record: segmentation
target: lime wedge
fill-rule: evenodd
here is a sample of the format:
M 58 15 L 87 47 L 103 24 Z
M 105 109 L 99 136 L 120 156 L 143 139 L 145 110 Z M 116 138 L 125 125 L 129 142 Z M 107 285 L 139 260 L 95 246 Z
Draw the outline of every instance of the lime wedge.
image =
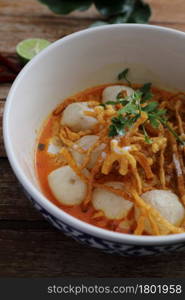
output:
M 28 39 L 24 40 L 17 44 L 16 49 L 16 51 L 18 55 L 23 63 L 27 63 L 30 60 L 41 51 L 51 44 L 49 41 L 43 39 L 35 38 L 33 39 Z

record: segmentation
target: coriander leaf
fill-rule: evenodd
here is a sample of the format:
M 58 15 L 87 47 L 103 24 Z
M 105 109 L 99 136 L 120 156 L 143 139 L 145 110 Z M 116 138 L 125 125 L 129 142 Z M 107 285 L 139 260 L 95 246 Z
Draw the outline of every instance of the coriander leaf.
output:
M 147 82 L 149 83 L 146 83 L 139 89 L 142 93 L 143 94 L 145 95 L 146 93 L 150 92 L 152 84 L 153 83 Z
M 165 109 L 161 109 L 157 111 L 156 114 L 158 117 L 166 114 L 167 110 Z
M 117 135 L 117 130 L 115 125 L 111 124 L 109 127 L 109 134 L 108 132 L 109 137 L 113 137 Z
M 142 94 L 140 91 L 134 91 L 133 95 L 130 96 L 132 102 L 133 101 L 135 103 L 136 103 L 140 106 Z
M 152 127 L 157 128 L 158 128 L 159 124 L 163 122 L 166 122 L 166 118 L 165 113 L 166 115 L 166 110 L 162 109 L 158 109 L 158 111 L 156 107 L 155 109 L 152 110 L 154 111 L 149 111 L 148 114 L 148 118 L 152 126 Z M 162 117 L 163 115 L 163 119 Z
M 146 143 L 151 144 L 153 142 L 149 137 L 147 132 L 146 131 L 144 124 L 143 123 L 142 127 L 145 139 Z
M 125 79 L 129 71 L 129 68 L 124 69 L 121 73 L 118 74 L 118 80 L 120 80 Z
M 134 124 L 137 119 L 137 117 L 136 116 L 131 118 L 130 116 L 123 117 L 122 115 L 118 115 L 118 117 L 116 117 L 112 118 L 112 123 L 109 128 L 109 136 L 113 137 L 114 136 L 120 135 L 121 136 L 125 135 L 127 129 L 128 129 Z
M 138 107 L 137 105 L 130 102 L 131 103 L 129 103 L 119 110 L 118 109 L 118 114 L 128 113 L 129 114 L 137 114 L 138 112 Z
M 148 118 L 153 128 L 158 128 L 160 124 L 159 120 L 156 119 L 155 115 L 150 114 L 149 113 Z
M 147 93 L 147 94 L 142 97 L 142 103 L 146 101 L 151 99 L 153 96 L 154 95 L 150 92 Z
M 167 128 L 176 139 L 178 143 L 179 142 L 182 146 L 185 146 L 185 142 L 177 133 L 170 125 L 167 121 L 167 120 L 162 119 L 160 118 L 161 123 Z
M 108 101 L 104 104 L 109 105 L 115 105 L 119 103 L 116 101 Z
M 141 103 L 143 103 L 148 100 L 152 98 L 152 96 L 153 96 L 151 92 L 151 88 L 152 84 L 150 83 L 145 83 L 139 90 L 142 94 L 142 99 Z
M 159 109 L 159 103 L 154 101 L 152 102 L 146 103 L 152 96 L 150 91 L 151 87 L 151 83 L 145 83 L 140 89 L 136 91 L 130 96 L 123 98 L 118 94 L 117 101 L 113 102 L 114 101 L 109 101 L 106 103 L 115 104 L 121 104 L 123 107 L 117 111 L 117 117 L 112 118 L 112 123 L 109 128 L 109 136 L 112 137 L 118 135 L 125 135 L 127 130 L 132 127 L 137 120 L 141 115 L 142 112 L 145 112 L 152 127 L 158 128 L 160 124 L 166 127 L 181 145 L 185 146 L 185 142 L 170 125 L 167 120 L 166 111 L 165 109 Z M 146 130 L 144 124 L 146 121 L 141 125 L 143 131 L 146 143 L 151 144 L 152 142 Z M 126 76 L 128 72 L 128 68 L 122 72 L 120 76 Z M 141 104 L 143 103 L 148 104 L 143 107 Z
M 124 80 L 122 79 L 126 80 L 129 85 L 131 84 L 127 77 L 129 70 L 129 68 L 126 68 L 126 69 L 122 71 L 122 72 L 118 74 L 118 80 Z
M 150 102 L 148 105 L 142 108 L 143 111 L 148 112 L 148 113 L 156 110 L 159 104 L 157 103 L 159 102 Z
M 115 124 L 122 124 L 123 125 L 124 124 L 126 119 L 124 119 L 122 115 L 118 115 L 117 117 L 113 117 L 112 119 L 112 123 Z
M 124 120 L 122 116 L 120 116 L 112 118 L 112 123 L 109 128 L 110 129 L 109 132 L 109 136 L 124 135 L 125 133 L 124 129 L 124 125 L 126 120 Z

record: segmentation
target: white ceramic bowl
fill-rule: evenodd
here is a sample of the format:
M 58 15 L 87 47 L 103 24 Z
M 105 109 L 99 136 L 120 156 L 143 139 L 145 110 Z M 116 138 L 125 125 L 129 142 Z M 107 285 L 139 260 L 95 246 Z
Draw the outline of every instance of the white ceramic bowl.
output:
M 185 234 L 172 235 L 159 237 L 126 235 L 105 230 L 85 223 L 65 213 L 48 200 L 41 191 L 34 171 L 34 149 L 36 137 L 42 123 L 52 110 L 62 99 L 86 88 L 104 83 L 114 82 L 118 73 L 126 67 L 131 68 L 131 80 L 138 83 L 151 82 L 155 85 L 170 89 L 184 90 L 185 74 L 184 62 L 185 46 L 185 34 L 178 31 L 160 27 L 147 25 L 132 25 L 110 25 L 89 29 L 75 33 L 57 41 L 39 54 L 29 63 L 25 67 L 18 76 L 13 85 L 7 99 L 4 116 L 4 140 L 9 160 L 18 179 L 36 207 L 56 226 L 67 234 L 84 243 L 104 250 L 110 253 L 118 253 L 124 255 L 139 255 L 152 254 L 185 248 Z

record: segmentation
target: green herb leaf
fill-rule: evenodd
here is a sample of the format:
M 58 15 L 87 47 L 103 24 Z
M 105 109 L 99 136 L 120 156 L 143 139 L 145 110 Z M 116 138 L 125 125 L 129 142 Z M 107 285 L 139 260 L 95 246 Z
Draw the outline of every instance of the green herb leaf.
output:
M 142 110 L 148 113 L 153 112 L 151 111 L 156 111 L 157 108 L 159 104 L 157 103 L 159 102 L 150 102 L 147 106 L 143 107 Z
M 153 128 L 158 128 L 160 124 L 160 121 L 157 119 L 156 119 L 155 115 L 151 114 L 150 113 L 148 117 L 151 124 Z
M 143 103 L 148 100 L 152 98 L 152 96 L 153 96 L 151 92 L 151 88 L 152 84 L 150 83 L 145 83 L 139 90 L 142 94 L 142 99 L 141 103 Z
M 112 123 L 109 129 L 109 136 L 112 137 L 118 135 L 125 135 L 126 131 L 134 125 L 134 124 L 141 115 L 142 111 L 148 114 L 148 120 L 153 128 L 158 128 L 160 124 L 161 124 L 167 128 L 181 145 L 185 146 L 185 142 L 182 139 L 170 125 L 167 120 L 166 111 L 165 109 L 159 109 L 159 103 L 154 101 L 146 104 L 148 105 L 143 106 L 140 104 L 145 103 L 152 97 L 151 90 L 151 83 L 145 83 L 140 89 L 136 91 L 130 96 L 123 98 L 118 94 L 116 103 L 112 101 L 106 102 L 112 104 L 121 104 L 123 107 L 117 111 L 117 117 L 112 118 Z M 146 143 L 152 144 L 152 139 L 149 137 L 144 124 L 146 121 L 141 125 L 143 131 Z M 122 78 L 126 76 L 128 72 L 128 68 L 118 75 Z
M 109 127 L 109 134 L 108 132 L 109 137 L 113 137 L 117 135 L 118 134 L 116 126 L 113 124 L 112 123 Z
M 104 104 L 109 105 L 115 105 L 119 103 L 116 101 L 108 101 Z
M 145 128 L 145 126 L 143 123 L 142 127 L 145 139 L 146 143 L 151 144 L 152 144 L 153 141 L 149 138 L 148 134 Z
M 165 117 L 166 111 L 166 110 L 161 109 L 157 109 L 157 107 L 152 110 L 148 111 L 148 118 L 152 126 L 153 127 L 157 129 L 163 119 L 164 122 L 166 121 L 166 115 Z M 154 103 L 156 102 L 151 102 Z M 163 118 L 162 117 L 163 115 Z
M 131 84 L 127 77 L 129 70 L 129 68 L 124 69 L 121 73 L 118 74 L 118 80 L 124 80 L 122 79 L 126 80 L 129 85 Z
M 123 135 L 125 134 L 124 125 L 127 120 L 123 118 L 124 117 L 120 115 L 120 116 L 112 118 L 112 123 L 109 128 L 109 136 L 114 137 L 112 136 Z
M 135 104 L 131 102 L 129 103 L 119 110 L 118 109 L 118 114 L 128 113 L 129 114 L 136 114 L 138 110 L 138 106 Z
M 185 146 L 185 142 L 177 133 L 170 125 L 167 121 L 168 120 L 165 120 L 161 118 L 160 119 L 161 123 L 167 128 L 176 139 L 178 143 L 179 142 L 182 146 Z

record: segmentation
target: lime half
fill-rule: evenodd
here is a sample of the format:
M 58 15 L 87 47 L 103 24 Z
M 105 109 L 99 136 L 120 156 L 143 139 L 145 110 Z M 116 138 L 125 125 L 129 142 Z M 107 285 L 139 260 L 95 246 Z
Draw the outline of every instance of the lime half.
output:
M 44 39 L 35 38 L 33 39 L 27 39 L 20 42 L 16 47 L 16 51 L 18 55 L 23 63 L 27 63 L 30 60 L 41 51 L 51 44 L 50 42 Z

